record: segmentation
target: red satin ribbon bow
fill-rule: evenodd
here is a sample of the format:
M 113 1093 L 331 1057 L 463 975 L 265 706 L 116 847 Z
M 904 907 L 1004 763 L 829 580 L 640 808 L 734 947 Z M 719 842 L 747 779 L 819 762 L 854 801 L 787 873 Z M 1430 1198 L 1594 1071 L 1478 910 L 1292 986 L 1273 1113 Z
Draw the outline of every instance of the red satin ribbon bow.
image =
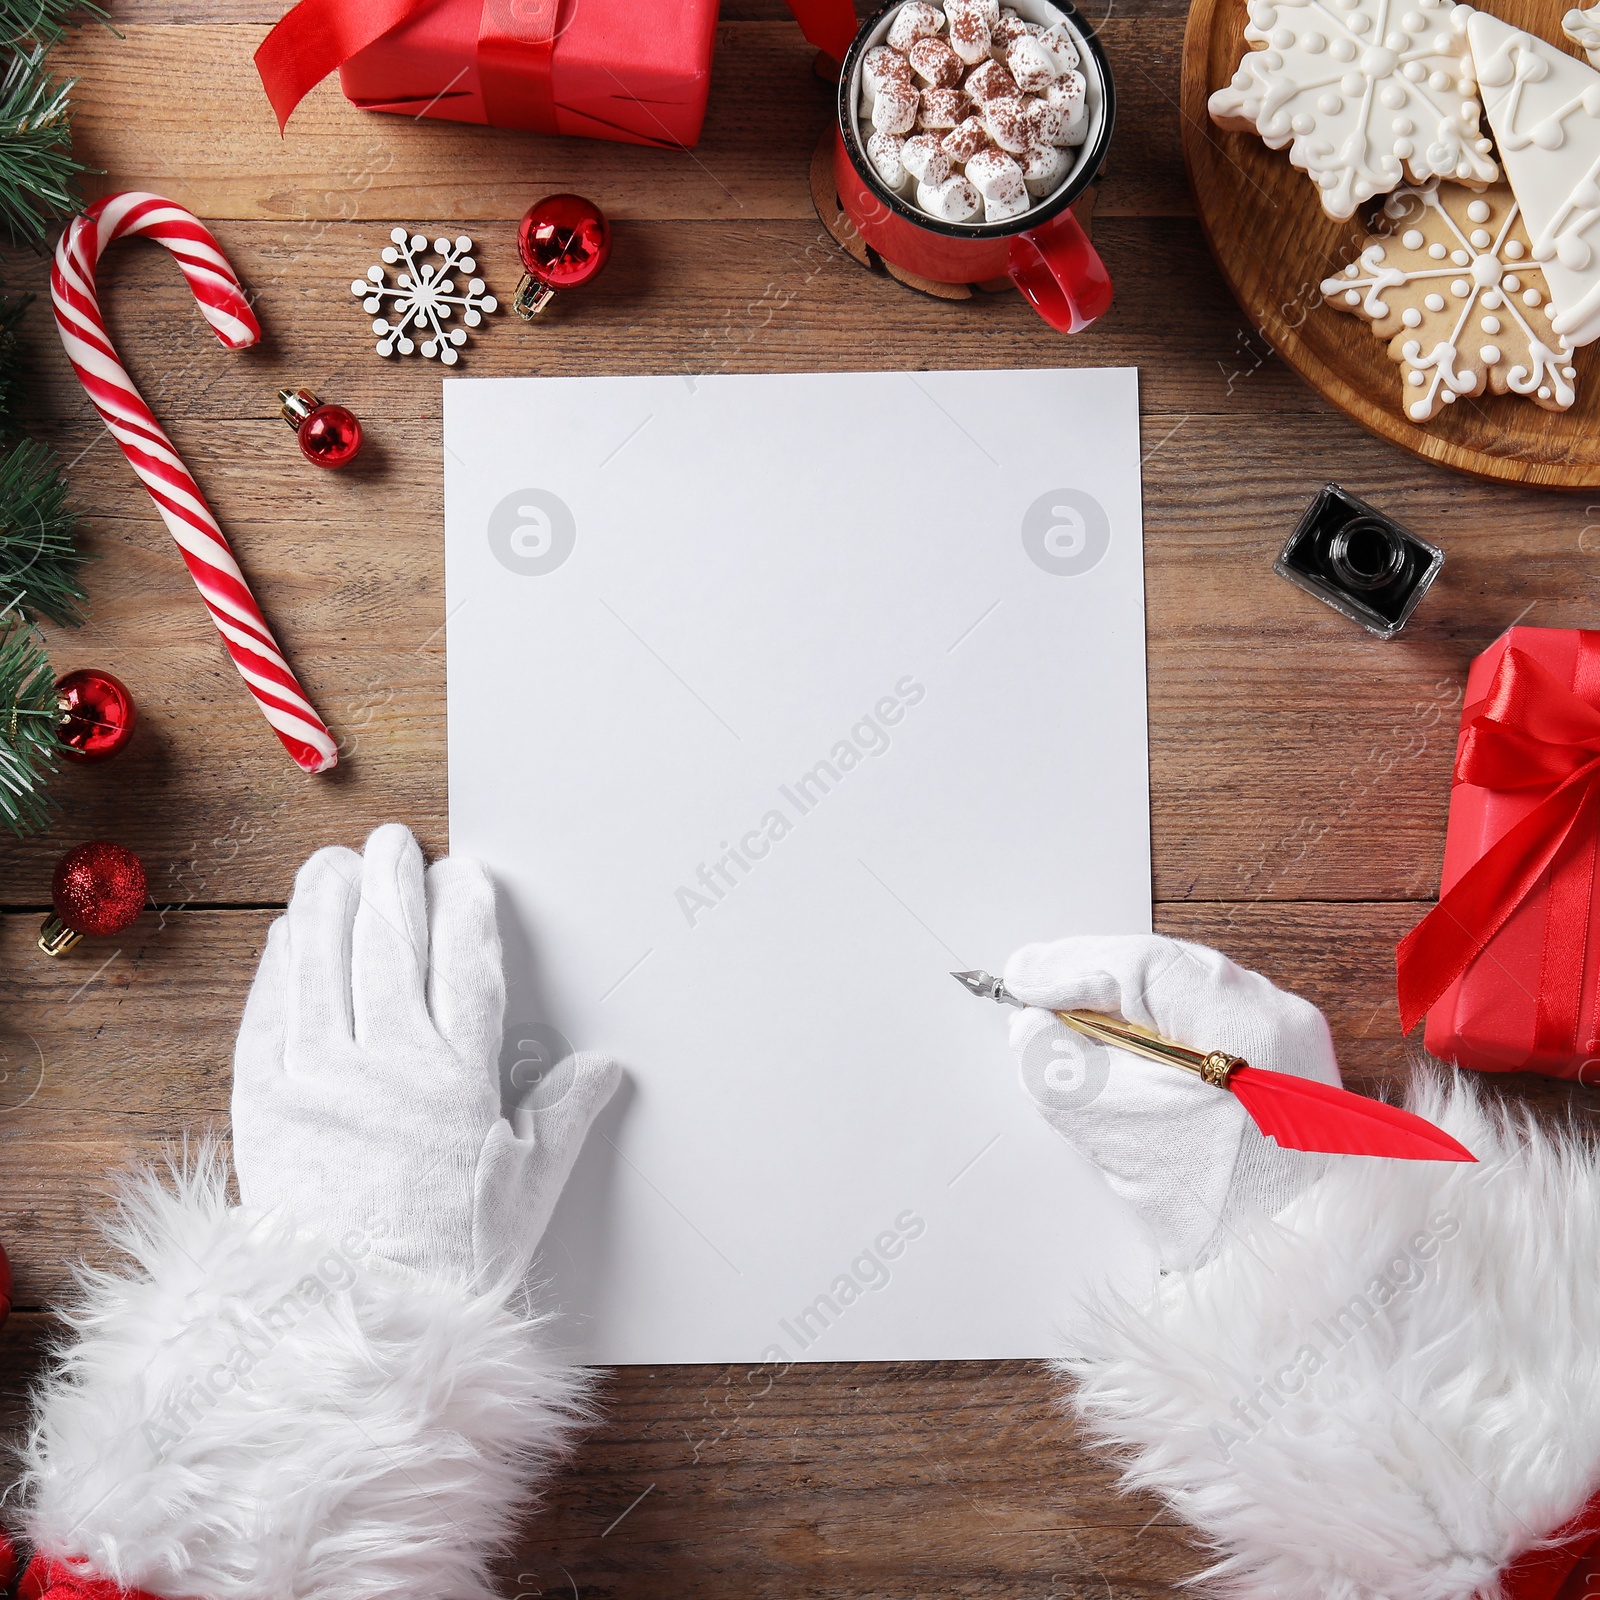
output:
M 1487 696 L 1467 716 L 1454 772 L 1455 781 L 1495 790 L 1545 790 L 1534 809 L 1480 857 L 1397 947 L 1401 1025 L 1407 1033 L 1471 965 L 1548 871 L 1550 875 L 1547 933 L 1536 1005 L 1535 1053 L 1570 1051 L 1576 1046 L 1597 838 L 1600 834 L 1600 711 L 1523 651 L 1511 646 L 1503 653 Z
M 303 95 L 342 64 L 435 0 L 300 0 L 270 31 L 253 58 L 282 132 Z M 483 0 L 478 36 L 478 63 L 488 119 L 495 126 L 555 133 L 555 109 L 550 73 L 562 0 Z M 851 0 L 789 0 L 789 6 L 808 42 L 841 63 L 858 28 Z

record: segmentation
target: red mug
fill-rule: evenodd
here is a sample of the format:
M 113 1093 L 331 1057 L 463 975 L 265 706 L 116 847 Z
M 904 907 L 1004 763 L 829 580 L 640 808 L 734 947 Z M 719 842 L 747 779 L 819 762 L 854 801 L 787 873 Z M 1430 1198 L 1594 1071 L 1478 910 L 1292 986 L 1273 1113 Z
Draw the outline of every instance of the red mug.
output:
M 1065 20 L 1080 50 L 1090 127 L 1070 174 L 1056 191 L 1008 221 L 952 223 L 932 217 L 883 184 L 861 144 L 857 114 L 862 60 L 868 49 L 883 41 L 903 0 L 893 0 L 858 30 L 841 72 L 834 156 L 835 183 L 843 210 L 867 244 L 888 261 L 918 276 L 944 283 L 981 283 L 1009 276 L 1040 316 L 1058 331 L 1075 334 L 1109 310 L 1113 285 L 1101 260 L 1071 209 L 1072 202 L 1100 175 L 1116 112 L 1114 87 L 1104 49 L 1067 0 L 1008 0 L 1025 19 L 1047 24 Z

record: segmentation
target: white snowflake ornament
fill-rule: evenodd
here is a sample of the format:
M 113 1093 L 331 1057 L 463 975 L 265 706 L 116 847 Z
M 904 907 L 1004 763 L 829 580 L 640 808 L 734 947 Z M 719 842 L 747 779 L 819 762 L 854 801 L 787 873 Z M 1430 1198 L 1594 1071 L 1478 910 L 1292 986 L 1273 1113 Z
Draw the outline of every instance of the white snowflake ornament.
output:
M 1371 196 L 1389 193 L 1408 176 L 1417 185 L 1439 175 L 1478 187 L 1499 177 L 1489 139 L 1481 133 L 1473 62 L 1466 35 L 1470 8 L 1450 0 L 1250 0 L 1245 53 L 1230 83 L 1209 97 L 1210 115 L 1223 128 L 1255 131 L 1274 150 L 1289 144 L 1289 159 L 1318 185 L 1325 211 L 1343 221 Z
M 409 355 L 418 350 L 424 358 L 437 358 L 445 365 L 454 365 L 468 336 L 467 329 L 479 327 L 484 315 L 498 310 L 498 299 L 486 293 L 485 281 L 472 275 L 460 293 L 453 273 L 472 274 L 476 268 L 469 236 L 435 239 L 431 246 L 438 263 L 419 259 L 429 251 L 428 237 L 396 226 L 389 235 L 393 243 L 381 250 L 382 262 L 404 268 L 396 274 L 397 286 L 389 286 L 384 266 L 371 265 L 364 279 L 353 280 L 351 290 L 368 314 L 388 311 L 372 320 L 372 331 L 379 336 L 375 349 L 380 356 Z

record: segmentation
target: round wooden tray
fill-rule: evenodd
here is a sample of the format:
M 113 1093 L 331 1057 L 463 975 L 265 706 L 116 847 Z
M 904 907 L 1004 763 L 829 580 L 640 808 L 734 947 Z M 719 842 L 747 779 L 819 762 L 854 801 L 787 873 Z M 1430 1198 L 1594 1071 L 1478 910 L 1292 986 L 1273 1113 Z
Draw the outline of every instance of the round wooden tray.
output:
M 1400 412 L 1401 369 L 1363 321 L 1322 305 L 1319 283 L 1355 255 L 1362 215 L 1341 223 L 1326 216 L 1310 178 L 1289 164 L 1287 151 L 1270 151 L 1256 135 L 1219 130 L 1206 112 L 1209 94 L 1229 81 L 1244 50 L 1245 0 L 1193 0 L 1187 22 L 1182 67 L 1182 135 L 1187 168 L 1200 219 L 1219 266 L 1248 320 L 1294 370 L 1354 421 L 1422 458 L 1488 478 L 1559 489 L 1600 488 L 1600 344 L 1576 353 L 1578 401 L 1566 412 L 1551 412 L 1515 395 L 1464 398 L 1422 426 L 1411 422 Z M 1568 5 L 1554 0 L 1492 0 L 1495 14 L 1578 53 L 1565 39 L 1559 24 Z

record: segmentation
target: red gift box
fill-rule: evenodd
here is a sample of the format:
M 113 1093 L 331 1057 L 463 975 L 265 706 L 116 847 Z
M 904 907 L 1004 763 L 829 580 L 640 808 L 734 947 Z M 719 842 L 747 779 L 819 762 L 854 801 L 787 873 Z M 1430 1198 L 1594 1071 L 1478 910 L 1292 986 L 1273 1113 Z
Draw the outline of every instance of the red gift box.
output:
M 434 0 L 339 67 L 345 97 L 364 109 L 668 147 L 691 147 L 698 139 L 705 111 L 718 10 L 717 0 L 674 0 L 668 5 L 641 5 L 638 0 L 586 0 L 560 8 L 548 50 L 523 43 L 513 33 L 494 34 L 494 7 L 477 0 Z
M 255 60 L 282 128 L 300 97 L 337 67 L 346 97 L 364 109 L 674 148 L 694 145 L 704 118 L 718 9 L 717 0 L 672 0 L 668 5 L 636 0 L 301 0 L 267 36 Z M 857 27 L 850 0 L 790 0 L 808 40 L 841 60 Z
M 1401 1018 L 1407 1032 L 1426 1011 L 1425 1047 L 1442 1060 L 1486 1072 L 1528 1070 L 1576 1080 L 1600 1072 L 1600 964 L 1593 959 L 1600 899 L 1595 890 L 1600 820 L 1600 632 L 1513 627 L 1473 662 L 1468 675 L 1451 800 L 1439 904 L 1398 947 Z

